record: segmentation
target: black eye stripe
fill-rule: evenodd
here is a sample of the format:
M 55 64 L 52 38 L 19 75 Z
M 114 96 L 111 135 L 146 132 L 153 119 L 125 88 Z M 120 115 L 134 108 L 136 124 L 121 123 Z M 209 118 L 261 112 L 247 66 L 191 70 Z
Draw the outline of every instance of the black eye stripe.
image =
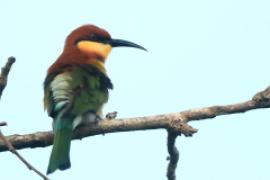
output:
M 79 38 L 76 40 L 75 39 L 74 45 L 75 45 L 81 41 L 88 40 L 90 39 L 87 37 L 81 37 Z
M 97 34 L 92 34 L 88 36 L 84 36 L 77 39 L 74 44 L 76 44 L 81 41 L 85 40 L 103 43 L 106 43 L 109 39 L 102 36 L 98 36 Z
M 105 42 L 107 39 L 105 37 L 96 35 L 97 34 L 92 34 L 91 33 L 90 38 L 89 40 L 99 42 Z
M 96 41 L 94 40 L 98 40 L 98 36 L 94 34 L 92 34 L 89 36 L 89 40 Z

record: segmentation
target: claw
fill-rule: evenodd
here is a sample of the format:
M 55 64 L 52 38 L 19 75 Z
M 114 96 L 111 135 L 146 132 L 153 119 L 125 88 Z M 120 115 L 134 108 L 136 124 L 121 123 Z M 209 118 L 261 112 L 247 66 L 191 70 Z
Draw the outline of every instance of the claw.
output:
M 117 116 L 117 111 L 115 111 L 107 113 L 105 117 L 107 118 L 105 119 L 111 120 L 116 118 Z

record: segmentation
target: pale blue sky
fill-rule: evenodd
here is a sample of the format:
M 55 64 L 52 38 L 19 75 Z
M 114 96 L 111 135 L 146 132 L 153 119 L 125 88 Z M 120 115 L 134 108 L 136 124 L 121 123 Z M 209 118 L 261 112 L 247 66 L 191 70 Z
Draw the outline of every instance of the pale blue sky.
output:
M 118 48 L 113 50 L 107 61 L 107 70 L 115 86 L 104 112 L 117 110 L 120 118 L 175 112 L 191 108 L 245 101 L 252 97 L 256 92 L 263 89 L 269 85 L 270 49 L 270 2 L 266 0 L 188 0 L 145 1 L 141 0 L 131 1 L 95 1 L 79 0 L 67 2 L 63 0 L 33 1 L 8 0 L 0 3 L 0 20 L 1 24 L 0 43 L 0 66 L 4 65 L 7 57 L 12 55 L 17 58 L 9 77 L 9 82 L 0 103 L 0 113 L 1 121 L 7 121 L 9 126 L 1 128 L 6 135 L 17 133 L 22 134 L 51 129 L 51 120 L 43 110 L 42 102 L 43 94 L 42 83 L 48 68 L 61 52 L 66 35 L 72 30 L 82 24 L 93 23 L 108 30 L 113 37 L 129 40 L 144 46 L 148 49 L 149 53 L 129 48 Z M 244 114 L 218 117 L 214 119 L 191 123 L 199 132 L 192 138 L 179 137 L 176 143 L 180 151 L 180 161 L 177 170 L 178 179 L 189 180 L 236 180 L 240 179 L 251 180 L 270 180 L 270 147 L 269 143 L 270 109 L 249 112 Z M 49 177 L 53 180 L 94 179 L 165 180 L 167 163 L 166 134 L 165 130 L 155 130 L 151 131 L 122 133 L 87 138 L 80 141 L 73 141 L 71 152 L 72 168 L 64 172 L 58 171 Z M 22 179 L 35 180 L 40 178 L 30 171 L 9 152 L 0 153 L 1 179 Z M 42 172 L 46 171 L 51 147 L 20 150 L 21 154 Z

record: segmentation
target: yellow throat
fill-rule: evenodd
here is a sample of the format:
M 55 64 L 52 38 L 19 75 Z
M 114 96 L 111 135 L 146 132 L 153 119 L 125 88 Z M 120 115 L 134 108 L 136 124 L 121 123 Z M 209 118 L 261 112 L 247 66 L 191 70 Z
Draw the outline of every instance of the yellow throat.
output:
M 86 54 L 92 55 L 90 54 L 96 54 L 100 56 L 104 59 L 106 59 L 112 48 L 109 44 L 105 44 L 97 42 L 89 41 L 85 41 L 87 40 L 78 42 L 77 46 L 79 50 Z

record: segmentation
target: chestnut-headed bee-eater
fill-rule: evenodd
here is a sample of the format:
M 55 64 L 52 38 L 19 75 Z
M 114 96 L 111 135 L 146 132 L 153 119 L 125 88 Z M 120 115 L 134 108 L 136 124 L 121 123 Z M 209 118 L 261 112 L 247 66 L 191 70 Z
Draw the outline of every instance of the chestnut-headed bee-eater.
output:
M 56 61 L 51 66 L 48 70 L 44 85 L 44 106 L 48 113 L 53 119 L 53 131 L 54 135 L 53 146 L 47 171 L 47 174 L 53 173 L 56 169 L 64 170 L 71 167 L 69 154 L 72 135 L 72 131 L 81 124 L 91 122 L 95 122 L 102 118 L 102 107 L 108 100 L 108 90 L 113 88 L 111 81 L 107 75 L 104 65 L 106 59 L 112 48 L 124 46 L 138 48 L 143 50 L 147 50 L 140 45 L 124 40 L 116 39 L 112 39 L 109 33 L 103 29 L 93 25 L 83 25 L 70 33 L 67 37 L 63 51 Z

